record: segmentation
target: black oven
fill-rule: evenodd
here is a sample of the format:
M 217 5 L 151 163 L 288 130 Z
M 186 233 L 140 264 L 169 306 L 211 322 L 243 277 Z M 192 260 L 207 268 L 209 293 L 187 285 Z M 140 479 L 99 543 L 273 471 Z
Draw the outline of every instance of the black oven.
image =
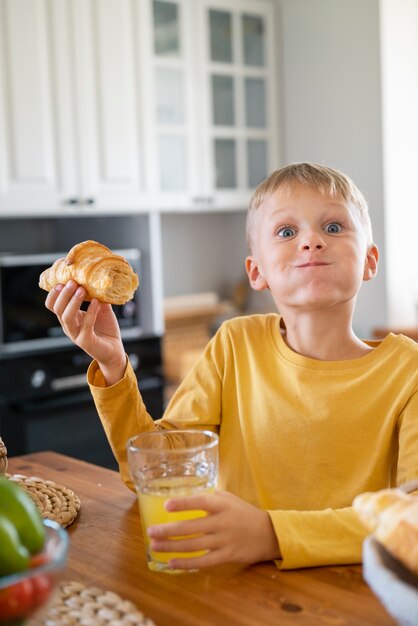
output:
M 25 255 L 0 255 L 0 434 L 6 445 L 10 456 L 44 450 L 52 450 L 107 467 L 116 469 L 116 464 L 105 436 L 86 382 L 86 370 L 91 359 L 65 336 L 54 314 L 47 310 L 44 305 L 46 293 L 38 287 L 39 274 L 63 253 Z M 125 347 L 135 371 L 140 389 L 149 413 L 156 419 L 162 416 L 164 383 L 161 362 L 161 338 L 143 328 L 141 317 L 140 288 L 130 303 L 114 307 L 120 326 Z M 139 275 L 141 254 L 138 249 L 114 250 L 127 259 Z
M 45 450 L 52 450 L 113 469 L 117 468 L 114 458 L 105 436 L 86 382 L 86 371 L 91 358 L 75 347 L 55 348 L 41 352 L 16 356 L 8 355 L 0 359 L 0 434 L 6 445 L 10 456 Z M 161 417 L 163 410 L 163 379 L 161 371 L 161 346 L 159 337 L 148 337 L 137 340 L 125 340 L 124 345 L 137 375 L 139 387 L 148 411 L 154 419 Z

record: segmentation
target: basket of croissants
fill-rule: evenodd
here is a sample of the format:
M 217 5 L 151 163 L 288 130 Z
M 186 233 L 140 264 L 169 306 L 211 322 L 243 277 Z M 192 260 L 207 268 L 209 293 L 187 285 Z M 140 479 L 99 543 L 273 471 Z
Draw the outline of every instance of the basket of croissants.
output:
M 353 505 L 364 525 L 370 533 L 363 543 L 363 577 L 391 616 L 402 626 L 418 626 L 418 480 L 397 489 L 386 489 L 372 493 L 363 493 L 355 498 Z

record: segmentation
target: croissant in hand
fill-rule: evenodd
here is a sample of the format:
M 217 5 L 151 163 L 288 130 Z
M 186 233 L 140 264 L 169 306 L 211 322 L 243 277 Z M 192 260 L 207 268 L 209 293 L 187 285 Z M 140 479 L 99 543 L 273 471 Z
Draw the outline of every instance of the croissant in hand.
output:
M 86 289 L 86 295 L 85 300 L 89 301 L 96 298 L 103 302 L 121 305 L 132 299 L 133 295 L 139 284 L 138 277 L 126 259 L 113 253 L 110 249 L 103 245 L 94 241 L 88 240 L 75 245 L 68 253 L 66 257 L 58 259 L 54 264 L 40 275 L 39 286 L 44 290 L 49 291 L 59 284 L 65 284 L 71 279 Z

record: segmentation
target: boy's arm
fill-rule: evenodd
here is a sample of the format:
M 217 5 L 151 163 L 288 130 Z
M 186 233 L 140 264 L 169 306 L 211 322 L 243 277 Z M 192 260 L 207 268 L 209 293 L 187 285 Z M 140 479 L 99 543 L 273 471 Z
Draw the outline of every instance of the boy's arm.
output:
M 275 562 L 280 569 L 290 569 L 306 567 L 340 564 L 360 563 L 362 559 L 362 543 L 367 533 L 353 508 L 348 507 L 341 509 L 327 509 L 316 511 L 307 511 L 285 510 L 268 511 L 280 546 L 281 560 Z
M 92 362 L 87 373 L 87 378 L 94 402 L 108 440 L 118 464 L 122 479 L 130 489 L 135 490 L 131 480 L 127 462 L 126 443 L 130 437 L 140 432 L 155 430 L 156 426 L 151 417 L 147 412 L 138 388 L 137 378 L 128 359 L 123 378 L 113 385 L 107 387 L 103 374 L 96 361 Z
M 399 447 L 397 469 L 397 484 L 402 485 L 418 479 L 418 389 L 410 398 L 406 404 L 399 419 L 399 428 L 398 443 Z M 418 490 L 416 490 L 415 494 L 418 495 Z
M 118 464 L 122 478 L 129 488 L 135 490 L 130 477 L 127 461 L 126 443 L 129 438 L 139 433 L 158 429 L 193 428 L 218 431 L 221 411 L 220 404 L 220 380 L 215 368 L 208 359 L 202 358 L 204 365 L 190 373 L 174 395 L 162 418 L 154 421 L 148 413 L 140 393 L 136 376 L 128 359 L 123 378 L 109 387 L 97 362 L 93 361 L 88 369 L 87 378 L 96 408 L 108 440 Z
M 269 512 L 279 543 L 283 559 L 277 563 L 280 568 L 287 569 L 310 566 L 361 562 L 362 542 L 367 534 L 353 507 L 338 509 L 328 509 L 316 511 L 292 511 L 278 510 Z M 398 441 L 394 448 L 398 448 L 396 467 L 396 485 L 400 486 L 411 481 L 418 479 L 418 390 L 408 400 L 398 420 Z

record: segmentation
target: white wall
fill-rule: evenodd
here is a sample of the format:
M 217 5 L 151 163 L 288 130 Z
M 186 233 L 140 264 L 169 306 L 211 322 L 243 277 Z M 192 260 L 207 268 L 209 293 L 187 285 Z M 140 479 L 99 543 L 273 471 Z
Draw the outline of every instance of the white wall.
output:
M 385 251 L 382 160 L 379 25 L 379 0 L 276 0 L 279 18 L 278 33 L 282 73 L 280 80 L 282 88 L 281 99 L 282 157 L 284 162 L 303 161 L 315 161 L 340 169 L 352 178 L 368 199 L 375 240 L 383 254 L 378 276 L 371 282 L 364 284 L 359 297 L 355 319 L 355 330 L 363 337 L 369 336 L 373 327 L 386 323 Z
M 208 291 L 216 291 L 223 297 L 230 297 L 235 284 L 245 276 L 244 260 L 247 253 L 245 237 L 245 212 L 221 214 L 164 214 L 161 220 L 162 234 L 164 295 L 168 296 Z
M 389 323 L 399 325 L 418 325 L 418 247 L 417 243 L 418 223 L 418 194 L 417 189 L 418 167 L 418 0 L 412 0 L 382 0 L 381 5 L 383 116 L 385 203 L 385 223 L 387 235 L 386 253 L 387 257 L 387 290 Z

